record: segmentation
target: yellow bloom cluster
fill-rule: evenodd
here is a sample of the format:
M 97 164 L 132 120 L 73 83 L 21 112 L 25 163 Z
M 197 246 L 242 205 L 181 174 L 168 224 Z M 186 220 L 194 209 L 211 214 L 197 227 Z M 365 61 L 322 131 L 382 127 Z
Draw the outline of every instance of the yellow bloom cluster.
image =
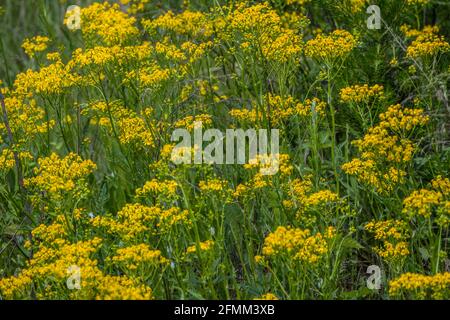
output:
M 119 129 L 119 138 L 121 143 L 126 144 L 134 144 L 138 146 L 150 147 L 154 146 L 154 141 L 153 136 L 151 132 L 147 127 L 145 120 L 131 112 L 130 112 L 128 117 L 125 117 L 117 120 L 117 125 Z
M 101 278 L 97 285 L 98 287 L 98 293 L 95 298 L 97 300 L 150 300 L 154 299 L 153 292 L 151 288 L 145 285 L 140 284 L 136 284 L 135 280 L 128 278 L 125 276 L 112 276 L 108 275 Z
M 263 110 L 261 110 L 255 106 L 250 109 L 233 109 L 229 112 L 231 116 L 245 123 L 257 124 L 258 122 L 263 121 L 265 117 L 269 117 L 271 122 L 275 125 L 280 125 L 283 121 L 287 121 L 294 116 L 307 117 L 317 113 L 320 116 L 325 116 L 326 103 L 317 98 L 307 99 L 303 102 L 301 102 L 289 95 L 285 97 L 282 97 L 278 95 L 269 94 L 264 97 L 265 104 Z
M 440 191 L 443 195 L 448 196 L 450 195 L 450 179 L 441 176 L 437 176 L 436 178 L 431 181 L 431 186 L 432 184 L 433 189 Z
M 389 296 L 396 298 L 418 299 L 422 300 L 427 299 L 446 300 L 450 299 L 450 275 L 449 271 L 444 273 L 440 273 L 433 275 L 427 275 L 411 273 L 405 273 L 396 279 L 389 281 Z
M 293 167 L 290 161 L 290 156 L 287 154 L 271 154 L 269 155 L 258 155 L 253 159 L 249 159 L 248 163 L 244 165 L 244 168 L 250 170 L 254 169 L 258 169 L 259 171 L 264 170 L 270 172 L 271 168 L 277 167 L 279 170 L 281 176 L 290 176 L 294 168 Z
M 135 70 L 128 72 L 124 80 L 124 84 L 128 84 L 130 80 L 134 80 L 138 82 L 139 88 L 154 88 L 160 85 L 165 81 L 170 79 L 172 72 L 170 69 L 166 68 L 163 69 L 156 64 L 153 64 L 142 68 L 139 71 Z
M 314 114 L 317 114 L 321 116 L 325 116 L 326 104 L 326 103 L 317 98 L 312 98 L 314 99 L 307 99 L 302 103 L 297 104 L 296 109 L 297 113 L 301 116 L 310 116 Z
M 306 206 L 316 206 L 322 204 L 330 203 L 334 203 L 338 201 L 339 197 L 336 193 L 329 190 L 324 190 L 316 192 L 310 195 L 305 199 L 304 204 L 306 204 Z
M 348 103 L 352 102 L 355 103 L 367 103 L 371 100 L 379 99 L 383 99 L 384 95 L 384 90 L 383 86 L 378 84 L 371 86 L 366 84 L 362 85 L 356 85 L 344 88 L 340 90 L 340 98 L 342 102 Z
M 371 221 L 365 225 L 365 230 L 366 230 L 373 234 L 375 239 L 382 242 L 381 246 L 373 248 L 379 256 L 388 261 L 392 261 L 400 259 L 409 254 L 408 244 L 407 240 L 409 237 L 408 225 L 404 221 L 398 220 L 387 220 L 385 221 Z
M 239 184 L 236 188 L 235 192 L 232 194 L 235 198 L 255 196 L 262 189 L 272 186 L 272 182 L 270 180 L 267 175 L 262 175 L 259 171 L 248 181 L 244 183 Z M 251 165 L 247 165 L 247 168 L 254 167 Z
M 114 63 L 116 68 L 120 67 L 128 63 L 137 63 L 142 62 L 149 58 L 154 49 L 149 42 L 143 42 L 142 44 L 131 46 L 123 46 L 119 45 L 109 46 L 97 46 L 85 49 L 79 48 L 75 49 L 72 54 L 72 58 L 67 65 L 70 69 L 86 67 L 90 67 L 91 68 L 95 66 L 103 67 L 111 63 Z
M 15 91 L 18 95 L 25 97 L 31 97 L 33 93 L 40 95 L 49 94 L 59 94 L 80 82 L 80 77 L 72 73 L 67 66 L 60 61 L 57 61 L 45 67 L 42 67 L 39 71 L 27 70 L 26 72 L 18 74 L 14 83 Z
M 55 299 L 59 297 L 65 296 L 72 299 L 107 299 L 107 297 L 114 299 L 149 299 L 153 296 L 151 289 L 145 286 L 137 285 L 131 280 L 125 277 L 120 277 L 105 275 L 102 272 L 97 266 L 97 261 L 91 259 L 91 255 L 98 250 L 101 240 L 95 237 L 93 240 L 71 244 L 63 243 L 55 248 L 40 247 L 33 258 L 25 269 L 16 277 L 6 278 L 0 280 L 0 291 L 5 298 L 14 298 L 27 297 L 30 291 L 34 290 L 38 299 Z M 80 290 L 70 290 L 61 286 L 61 283 L 65 283 L 70 275 L 70 271 L 73 266 L 79 268 L 80 282 Z M 43 288 L 39 283 L 47 283 Z
M 210 179 L 207 181 L 200 181 L 199 184 L 199 189 L 203 192 L 220 192 L 224 190 L 227 186 L 227 181 L 218 179 Z
M 120 3 L 123 5 L 127 6 L 127 12 L 131 14 L 136 14 L 140 12 L 144 11 L 145 7 L 146 4 L 150 2 L 150 0 L 120 0 Z
M 353 13 L 357 13 L 363 10 L 364 9 L 367 2 L 367 0 L 350 0 L 348 1 L 351 9 L 352 14 Z
M 139 197 L 144 197 L 148 195 L 154 195 L 161 196 L 164 198 L 172 198 L 176 196 L 178 185 L 177 181 L 171 180 L 161 180 L 153 179 L 153 180 L 146 182 L 143 187 L 136 190 L 136 195 Z
M 50 245 L 54 242 L 56 243 L 58 239 L 65 239 L 68 233 L 67 230 L 67 226 L 64 221 L 65 217 L 63 215 L 59 215 L 55 218 L 55 222 L 49 225 L 42 224 L 37 227 L 33 229 L 32 234 L 33 238 L 46 245 Z
M 44 196 L 52 202 L 56 203 L 68 198 L 69 195 L 75 199 L 80 199 L 86 196 L 89 192 L 88 184 L 86 180 L 87 176 L 91 174 L 96 168 L 96 164 L 89 160 L 84 160 L 78 155 L 71 153 L 61 159 L 57 154 L 53 153 L 49 157 L 38 159 L 39 166 L 34 169 L 35 177 L 29 178 L 24 181 L 25 186 L 29 188 L 35 192 L 35 199 L 39 199 L 42 195 L 40 194 L 45 192 Z
M 93 4 L 81 10 L 81 27 L 85 41 L 92 46 L 99 45 L 103 45 L 110 46 L 118 44 L 125 44 L 138 35 L 139 31 L 134 25 L 136 21 L 135 18 L 130 17 L 125 13 L 121 11 L 118 4 L 109 4 L 108 2 L 100 3 L 93 2 Z
M 297 210 L 297 217 L 301 220 L 312 218 L 307 215 L 307 213 L 321 212 L 319 213 L 324 214 L 326 213 L 342 202 L 338 194 L 330 190 L 320 190 L 315 192 L 313 189 L 313 184 L 309 177 L 303 180 L 295 179 L 285 184 L 284 187 L 286 190 L 290 200 L 284 200 L 283 203 L 284 207 Z
M 314 265 L 330 251 L 330 242 L 335 236 L 335 230 L 333 227 L 329 227 L 324 234 L 318 233 L 312 235 L 310 230 L 287 227 L 280 226 L 273 232 L 268 235 L 265 239 L 263 249 L 263 256 L 269 257 L 285 256 L 296 261 Z
M 32 58 L 37 54 L 35 53 L 41 52 L 46 50 L 50 41 L 51 40 L 47 37 L 43 36 L 37 36 L 30 39 L 25 39 L 22 45 L 22 47 L 27 55 L 31 58 Z
M 309 0 L 285 0 L 285 3 L 288 5 L 298 5 L 302 6 L 308 3 L 309 2 L 311 1 Z
M 192 38 L 206 38 L 211 36 L 214 31 L 214 25 L 208 16 L 201 12 L 197 12 L 186 10 L 179 14 L 175 14 L 171 11 L 169 11 L 165 14 L 153 20 L 142 19 L 142 24 L 147 31 L 152 32 L 157 29 L 166 30 L 181 35 L 188 35 Z
M 127 145 L 133 145 L 139 148 L 151 147 L 154 146 L 154 138 L 150 128 L 148 127 L 152 125 L 147 123 L 142 116 L 136 114 L 133 110 L 123 107 L 120 102 L 116 102 L 106 103 L 104 100 L 89 104 L 89 107 L 82 111 L 83 114 L 88 114 L 90 113 L 97 118 L 98 124 L 107 128 L 112 133 L 118 136 L 120 143 Z M 146 113 L 150 113 L 148 109 Z
M 260 297 L 258 298 L 253 299 L 255 300 L 279 300 L 277 296 L 275 294 L 271 293 L 268 293 L 264 294 Z
M 289 29 L 298 30 L 305 29 L 310 23 L 310 21 L 306 15 L 300 12 L 295 11 L 289 12 L 290 11 L 285 11 L 280 17 L 282 24 L 285 29 Z
M 430 0 L 406 0 L 407 5 L 414 6 L 412 5 L 417 6 L 424 6 L 428 4 L 429 2 L 430 4 Z
M 308 176 L 307 178 L 303 180 L 299 179 L 295 179 L 291 182 L 286 185 L 287 190 L 288 194 L 292 199 L 293 200 L 285 200 L 284 204 L 288 207 L 293 207 L 297 204 L 294 203 L 297 201 L 300 203 L 302 203 L 307 199 L 307 195 L 311 193 L 313 189 L 313 185 L 311 180 L 310 180 Z
M 164 56 L 167 60 L 177 61 L 181 62 L 187 59 L 185 53 L 177 46 L 169 42 L 169 38 L 165 38 L 163 42 L 157 42 L 155 45 L 155 52 L 159 54 L 160 56 Z
M 408 132 L 414 129 L 415 127 L 420 126 L 427 124 L 429 120 L 429 116 L 425 114 L 423 109 L 419 109 L 403 108 L 398 104 L 396 105 L 390 106 L 386 112 L 380 115 L 380 119 L 381 121 L 379 125 L 382 128 L 389 129 L 396 132 Z
M 0 156 L 0 172 L 6 172 L 10 170 L 16 166 L 16 162 L 14 158 L 14 154 L 12 150 L 6 148 L 1 151 Z M 33 159 L 33 156 L 28 152 L 21 152 L 17 154 L 19 155 L 18 156 L 21 161 L 25 160 L 29 160 Z
M 347 31 L 338 29 L 327 35 L 320 34 L 316 36 L 316 38 L 310 40 L 306 43 L 305 50 L 305 54 L 310 57 L 321 60 L 330 61 L 337 59 L 341 59 L 348 55 L 357 45 L 357 39 L 351 34 Z
M 432 190 L 421 189 L 420 191 L 415 191 L 408 197 L 404 201 L 404 212 L 409 214 L 413 213 L 427 218 L 431 217 L 432 211 L 432 206 L 437 206 L 441 203 L 442 199 L 442 193 Z
M 434 26 L 427 26 L 420 30 L 412 29 L 405 25 L 401 29 L 404 34 L 409 38 L 414 39 L 407 49 L 407 57 L 412 58 L 419 58 L 424 57 L 433 56 L 439 53 L 444 53 L 450 51 L 450 44 L 446 41 L 444 37 L 437 34 L 439 32 L 439 28 Z
M 148 41 L 141 44 L 133 46 L 122 46 L 118 45 L 106 47 L 102 46 L 96 46 L 92 48 L 83 49 L 79 48 L 75 49 L 72 53 L 72 58 L 67 65 L 70 69 L 86 67 L 92 67 L 96 66 L 103 67 L 110 63 L 115 63 L 116 68 L 124 65 L 127 63 L 137 63 L 142 62 L 149 58 L 153 51 L 153 48 Z
M 117 213 L 117 217 L 99 216 L 94 217 L 91 222 L 94 227 L 106 229 L 108 233 L 117 235 L 127 241 L 132 241 L 148 234 L 152 235 L 165 233 L 173 226 L 179 224 L 189 224 L 188 215 L 188 211 L 180 209 L 176 207 L 165 210 L 155 206 L 150 207 L 140 204 L 128 204 Z
M 302 51 L 303 42 L 301 38 L 295 30 L 284 28 L 280 16 L 267 3 L 257 4 L 248 7 L 245 3 L 240 3 L 226 16 L 224 25 L 218 25 L 223 28 L 220 31 L 219 37 L 224 40 L 235 39 L 241 39 L 236 45 L 236 49 L 241 49 L 247 54 L 255 54 L 270 61 L 284 63 L 297 59 Z
M 174 126 L 177 128 L 184 128 L 191 131 L 195 129 L 196 122 L 201 122 L 203 127 L 206 127 L 211 125 L 212 123 L 212 119 L 211 115 L 207 114 L 197 114 L 199 115 L 192 116 L 188 116 L 175 122 Z
M 434 212 L 437 217 L 437 223 L 442 226 L 446 226 L 450 225 L 450 179 L 439 176 L 431 181 L 431 190 L 427 189 L 423 189 L 415 191 L 403 201 L 403 213 L 408 215 L 411 219 L 417 217 L 431 218 Z
M 423 109 L 415 109 L 403 108 L 399 105 L 390 106 L 386 112 L 380 115 L 381 121 L 378 126 L 370 128 L 368 133 L 361 139 L 354 141 L 353 144 L 357 147 L 361 154 L 361 158 L 356 158 L 342 166 L 343 170 L 348 174 L 357 176 L 358 180 L 373 187 L 379 192 L 384 193 L 392 191 L 395 186 L 402 183 L 406 174 L 403 168 L 411 160 L 415 149 L 412 141 L 402 137 L 417 127 L 424 125 L 429 121 L 429 117 L 425 115 Z
M 125 276 L 114 276 L 106 274 L 100 269 L 98 261 L 93 257 L 102 245 L 103 240 L 99 238 L 71 243 L 67 239 L 68 235 L 67 222 L 65 215 L 59 215 L 51 225 L 41 225 L 34 229 L 32 233 L 37 249 L 32 258 L 17 276 L 0 279 L 0 294 L 7 299 L 15 299 L 28 298 L 32 291 L 38 299 L 85 299 L 89 300 L 96 299 L 104 300 L 113 299 L 121 300 L 132 299 L 153 299 L 153 294 L 151 288 Z M 112 257 L 114 262 L 144 263 L 166 264 L 167 260 L 160 256 L 160 251 L 152 251 L 140 245 L 134 247 L 117 250 L 117 256 Z M 68 286 L 72 275 L 77 277 L 77 290 L 73 290 Z M 107 261 L 112 260 L 108 256 Z
M 132 246 L 118 249 L 115 256 L 110 259 L 113 263 L 117 263 L 132 271 L 137 269 L 142 266 L 147 268 L 152 265 L 167 264 L 169 261 L 164 257 L 162 255 L 160 250 L 151 250 L 149 246 L 145 244 L 139 244 Z
M 212 240 L 206 240 L 208 241 L 200 242 L 198 246 L 199 247 L 201 252 L 204 252 L 212 250 L 214 246 L 215 242 Z M 186 254 L 192 254 L 197 252 L 197 245 L 190 245 L 186 250 Z

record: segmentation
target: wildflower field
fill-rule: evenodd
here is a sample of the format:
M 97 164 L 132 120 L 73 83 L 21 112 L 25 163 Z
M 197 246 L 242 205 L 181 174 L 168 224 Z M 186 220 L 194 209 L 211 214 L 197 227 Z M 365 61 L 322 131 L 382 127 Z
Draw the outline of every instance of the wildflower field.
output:
M 449 102 L 450 58 L 450 0 L 279 0 L 257 1 L 195 0 L 120 0 L 114 1 L 0 0 L 0 300 L 21 299 L 176 299 L 271 300 L 300 299 L 450 299 L 450 109 Z M 278 170 L 275 174 L 262 174 L 267 163 L 260 156 L 241 163 L 177 162 L 173 155 L 178 142 L 171 137 L 178 128 L 195 135 L 200 124 L 203 130 L 279 130 L 279 149 L 274 158 Z M 184 149 L 183 154 L 201 159 L 210 144 L 205 136 L 201 142 Z M 380 9 L 378 14 L 368 10 L 372 4 Z M 226 147 L 215 147 L 216 157 Z

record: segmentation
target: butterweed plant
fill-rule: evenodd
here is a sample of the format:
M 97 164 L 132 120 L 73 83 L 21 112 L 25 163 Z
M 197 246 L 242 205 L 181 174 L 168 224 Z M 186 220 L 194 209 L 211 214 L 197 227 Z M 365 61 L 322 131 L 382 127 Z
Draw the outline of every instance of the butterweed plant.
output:
M 450 206 L 450 116 L 448 85 L 450 79 L 449 4 L 445 1 L 411 0 L 381 0 L 374 3 L 361 0 L 283 0 L 249 1 L 156 0 L 80 1 L 74 7 L 69 1 L 39 1 L 37 9 L 25 0 L 6 0 L 0 9 L 0 100 L 2 109 L 0 125 L 0 299 L 15 299 L 450 299 L 449 246 Z

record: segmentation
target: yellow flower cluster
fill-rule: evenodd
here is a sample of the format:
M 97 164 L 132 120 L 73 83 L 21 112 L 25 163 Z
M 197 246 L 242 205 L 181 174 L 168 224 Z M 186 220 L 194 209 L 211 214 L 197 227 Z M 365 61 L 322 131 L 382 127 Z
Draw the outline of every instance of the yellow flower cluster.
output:
M 448 196 L 450 195 L 450 179 L 441 176 L 437 176 L 436 178 L 431 181 L 431 186 L 432 184 L 433 189 L 440 191 L 443 195 Z
M 434 212 L 437 217 L 437 223 L 442 226 L 446 226 L 450 225 L 450 179 L 439 176 L 431 181 L 431 190 L 427 189 L 423 189 L 415 191 L 403 201 L 403 213 L 408 215 L 411 219 L 417 217 L 431 218 Z
M 12 150 L 6 148 L 1 151 L 0 156 L 0 172 L 6 172 L 10 170 L 16 166 L 16 162 L 14 158 L 14 154 Z M 18 154 L 19 160 L 23 161 L 25 160 L 29 160 L 33 159 L 33 156 L 28 152 L 21 152 L 19 153 Z
M 35 199 L 39 199 L 43 193 L 46 198 L 55 203 L 62 201 L 67 198 L 80 199 L 84 198 L 89 192 L 88 184 L 86 180 L 87 176 L 91 174 L 96 168 L 96 164 L 89 160 L 84 160 L 78 155 L 71 153 L 61 159 L 57 154 L 53 153 L 49 157 L 38 159 L 39 166 L 34 169 L 35 176 L 24 181 L 26 187 L 34 191 L 35 195 Z
M 311 1 L 309 0 L 285 0 L 285 3 L 288 5 L 298 5 L 302 6 L 308 3 L 309 2 Z
M 316 192 L 310 195 L 305 199 L 304 204 L 307 206 L 317 206 L 321 204 L 334 203 L 338 201 L 339 197 L 336 193 L 329 190 L 324 190 Z
M 362 85 L 356 85 L 344 88 L 340 90 L 340 98 L 342 102 L 349 103 L 353 102 L 354 103 L 367 103 L 372 100 L 379 99 L 383 99 L 384 95 L 384 90 L 383 86 L 378 84 L 371 86 L 366 84 Z
M 262 175 L 259 171 L 248 181 L 244 183 L 239 184 L 236 188 L 235 192 L 232 194 L 236 198 L 244 197 L 249 197 L 257 195 L 260 190 L 272 186 L 272 182 L 270 180 L 267 175 Z M 247 165 L 247 168 L 254 167 L 251 165 Z
M 201 252 L 206 252 L 212 250 L 214 246 L 215 242 L 212 240 L 206 240 L 208 241 L 200 242 L 198 246 Z M 197 245 L 190 245 L 186 250 L 186 254 L 192 254 L 197 252 Z
M 296 261 L 314 265 L 330 251 L 330 242 L 335 236 L 335 230 L 333 227 L 329 227 L 324 234 L 318 233 L 312 235 L 310 230 L 287 227 L 280 226 L 273 232 L 268 235 L 265 239 L 263 249 L 263 256 L 269 257 L 285 256 Z
M 371 221 L 365 225 L 365 230 L 366 230 L 373 234 L 375 239 L 382 242 L 381 246 L 373 248 L 379 256 L 388 261 L 392 261 L 400 259 L 409 254 L 408 243 L 406 240 L 409 239 L 408 225 L 404 221 L 398 220 L 387 220 L 385 221 Z
M 175 14 L 171 11 L 169 11 L 165 14 L 153 20 L 142 19 L 142 24 L 146 30 L 152 33 L 157 29 L 166 30 L 174 33 L 178 35 L 187 35 L 193 38 L 206 38 L 211 36 L 214 31 L 214 25 L 208 16 L 201 12 L 197 12 L 186 10 L 179 14 Z
M 152 124 L 147 123 L 142 116 L 136 114 L 133 110 L 123 107 L 120 102 L 115 102 L 107 103 L 104 101 L 99 101 L 88 105 L 90 106 L 81 112 L 84 114 L 92 113 L 97 119 L 99 125 L 107 128 L 112 133 L 118 137 L 120 143 L 127 145 L 133 145 L 139 148 L 154 147 L 154 139 L 151 129 L 149 128 Z M 151 112 L 149 109 L 145 111 L 147 114 Z
M 150 300 L 154 299 L 153 292 L 151 288 L 145 285 L 141 284 L 136 284 L 135 280 L 128 278 L 125 276 L 112 276 L 108 275 L 101 278 L 97 285 L 98 289 L 98 293 L 95 298 L 97 300 Z
M 227 186 L 227 181 L 218 179 L 210 179 L 207 181 L 200 181 L 199 184 L 199 189 L 203 192 L 220 192 L 224 190 Z
M 310 116 L 314 114 L 317 114 L 321 116 L 325 116 L 326 107 L 326 103 L 317 98 L 312 98 L 314 99 L 307 99 L 302 103 L 297 104 L 296 107 L 297 114 L 301 116 Z
M 146 125 L 145 120 L 131 112 L 130 112 L 128 117 L 125 117 L 117 120 L 117 125 L 119 129 L 119 138 L 121 143 L 126 144 L 134 144 L 138 146 L 150 147 L 154 146 L 154 142 L 153 135 Z
M 80 77 L 72 73 L 67 66 L 60 61 L 57 61 L 45 67 L 42 67 L 39 71 L 27 70 L 26 72 L 18 74 L 14 83 L 15 91 L 19 96 L 27 97 L 31 97 L 33 93 L 40 95 L 60 94 L 65 90 L 72 87 L 80 82 Z
M 389 281 L 389 295 L 395 298 L 418 299 L 423 300 L 427 299 L 444 300 L 450 299 L 450 275 L 449 271 L 444 273 L 440 273 L 433 275 L 427 275 L 411 273 L 405 273 L 396 279 Z
M 414 6 L 424 6 L 428 4 L 429 2 L 430 4 L 430 0 L 406 0 L 407 5 Z
M 149 42 L 143 42 L 142 44 L 131 46 L 125 46 L 117 45 L 106 47 L 108 46 L 96 46 L 92 48 L 88 48 L 84 49 L 80 48 L 75 49 L 72 54 L 72 58 L 67 65 L 71 70 L 77 68 L 89 67 L 91 68 L 95 66 L 102 67 L 114 62 L 116 68 L 120 67 L 128 63 L 137 63 L 142 62 L 149 58 L 154 49 Z
M 65 219 L 64 215 L 58 215 L 53 223 L 49 225 L 42 224 L 35 228 L 32 232 L 33 239 L 37 240 L 42 243 L 47 245 L 51 244 L 55 242 L 56 243 L 58 239 L 65 239 L 68 233 L 67 230 L 67 225 L 64 220 Z
M 357 13 L 363 10 L 364 9 L 367 2 L 367 0 L 349 0 L 348 3 L 350 6 L 352 14 L 353 13 Z
M 30 39 L 25 39 L 22 45 L 22 47 L 27 55 L 31 58 L 32 58 L 38 53 L 46 50 L 50 41 L 51 40 L 47 37 L 43 36 L 37 36 Z
M 307 99 L 303 102 L 301 102 L 289 95 L 285 97 L 282 97 L 278 95 L 269 94 L 264 97 L 265 104 L 263 110 L 259 109 L 257 106 L 253 106 L 252 109 L 233 109 L 230 111 L 230 115 L 240 121 L 245 123 L 256 124 L 268 117 L 273 124 L 274 125 L 280 125 L 283 121 L 287 121 L 296 115 L 303 118 L 317 114 L 324 117 L 326 108 L 326 103 L 317 98 Z
M 177 181 L 171 180 L 161 180 L 153 179 L 153 180 L 146 182 L 143 187 L 136 190 L 136 195 L 139 197 L 144 197 L 148 195 L 162 196 L 164 198 L 172 198 L 176 196 L 178 185 Z
M 379 125 L 382 128 L 391 130 L 399 133 L 402 132 L 408 132 L 412 130 L 418 126 L 422 126 L 428 123 L 429 119 L 429 116 L 425 114 L 423 109 L 419 109 L 403 108 L 398 104 L 396 105 L 390 106 L 386 112 L 380 115 L 380 119 L 381 121 Z
M 396 185 L 403 183 L 406 173 L 403 168 L 410 162 L 415 149 L 412 141 L 402 137 L 417 127 L 424 125 L 429 121 L 429 117 L 425 115 L 423 109 L 415 109 L 403 108 L 399 105 L 390 106 L 386 112 L 380 115 L 381 122 L 375 127 L 370 128 L 368 133 L 361 139 L 354 141 L 353 144 L 357 147 L 361 154 L 361 158 L 356 158 L 342 166 L 343 170 L 348 174 L 357 176 L 358 180 L 373 187 L 378 191 L 382 193 L 391 192 Z
M 281 176 L 290 176 L 293 170 L 293 167 L 290 161 L 290 156 L 287 154 L 274 154 L 266 155 L 260 154 L 262 155 L 258 155 L 253 159 L 249 159 L 248 163 L 244 165 L 244 168 L 249 170 L 258 169 L 261 173 L 261 170 L 268 172 L 273 168 L 278 168 Z
M 293 199 L 291 200 L 285 200 L 284 203 L 285 206 L 291 208 L 296 206 L 296 202 L 299 202 L 299 206 L 307 199 L 308 195 L 312 192 L 313 186 L 312 182 L 309 177 L 303 180 L 299 179 L 295 179 L 291 182 L 286 185 L 288 195 Z
M 310 23 L 310 21 L 306 15 L 300 12 L 294 11 L 290 12 L 288 11 L 284 11 L 280 17 L 282 24 L 282 25 L 285 29 L 289 29 L 298 30 L 305 29 Z
M 126 79 L 124 79 L 124 84 L 128 84 L 130 80 L 138 81 L 138 87 L 142 89 L 147 88 L 154 88 L 160 85 L 165 81 L 171 78 L 172 71 L 167 68 L 162 68 L 156 64 L 153 64 L 148 66 L 140 68 L 139 70 L 135 70 L 131 71 L 126 74 Z
M 157 42 L 155 45 L 155 52 L 169 60 L 181 62 L 181 61 L 185 61 L 187 58 L 184 52 L 177 46 L 169 42 L 169 38 L 165 38 L 163 42 Z
M 446 41 L 444 37 L 437 34 L 439 32 L 439 28 L 434 26 L 427 26 L 422 30 L 411 29 L 407 26 L 402 26 L 401 31 L 409 38 L 414 39 L 407 49 L 407 57 L 412 58 L 419 58 L 431 56 L 434 56 L 439 53 L 444 53 L 450 51 L 450 44 Z
M 356 47 L 357 43 L 357 39 L 351 34 L 347 31 L 338 29 L 327 35 L 320 34 L 316 36 L 316 38 L 310 40 L 306 43 L 305 50 L 305 54 L 310 57 L 320 60 L 324 60 L 329 62 L 338 59 L 342 59 L 346 56 Z
M 131 14 L 136 14 L 145 10 L 145 5 L 151 1 L 149 0 L 120 0 L 120 3 L 125 6 L 127 6 L 127 12 Z
M 169 261 L 164 257 L 162 255 L 160 250 L 151 250 L 149 246 L 145 244 L 140 244 L 132 246 L 118 249 L 115 256 L 110 259 L 113 263 L 117 263 L 132 271 L 136 270 L 140 267 L 148 268 L 150 266 L 163 264 L 167 264 Z
M 4 296 L 11 299 L 22 294 L 26 296 L 28 290 L 32 290 L 32 284 L 43 279 L 54 279 L 65 280 L 67 277 L 67 271 L 70 266 L 78 266 L 83 274 L 83 280 L 86 282 L 92 281 L 100 273 L 96 266 L 96 261 L 90 259 L 90 257 L 99 247 L 101 240 L 97 238 L 90 241 L 81 242 L 74 244 L 68 244 L 63 240 L 57 248 L 41 247 L 35 254 L 32 260 L 29 261 L 27 268 L 23 269 L 19 275 L 14 277 L 2 279 L 0 281 L 0 290 Z M 45 298 L 43 295 L 38 298 Z M 41 292 L 40 287 L 37 291 Z M 42 293 L 45 294 L 44 289 Z
M 139 31 L 134 25 L 136 21 L 135 18 L 130 17 L 125 13 L 121 11 L 118 4 L 109 4 L 108 2 L 100 3 L 93 2 L 93 4 L 81 10 L 81 27 L 85 41 L 91 46 L 102 45 L 110 46 L 120 44 L 125 44 L 138 35 Z
M 256 4 L 252 6 L 248 6 L 244 3 L 238 3 L 225 18 L 225 24 L 222 20 L 217 26 L 222 28 L 219 33 L 219 37 L 224 40 L 235 39 L 240 39 L 236 45 L 235 49 L 241 49 L 246 54 L 255 54 L 270 61 L 284 63 L 294 60 L 299 57 L 303 45 L 302 40 L 295 30 L 284 28 L 280 16 L 272 9 L 268 3 Z
M 268 293 L 264 294 L 260 297 L 258 298 L 253 299 L 255 300 L 279 300 L 277 296 L 275 294 L 271 293 Z
M 212 123 L 212 119 L 211 115 L 207 114 L 197 114 L 199 115 L 192 116 L 188 116 L 175 122 L 174 126 L 177 128 L 184 128 L 191 131 L 195 129 L 196 122 L 201 122 L 203 127 L 206 127 L 211 125 Z
M 308 178 L 303 180 L 299 179 L 295 179 L 285 184 L 284 187 L 286 190 L 290 200 L 283 200 L 283 206 L 289 209 L 297 209 L 297 218 L 304 221 L 315 217 L 309 217 L 308 213 L 320 212 L 322 215 L 334 209 L 337 205 L 341 203 L 341 200 L 338 194 L 330 190 L 320 190 L 314 193 L 312 181 Z
M 128 204 L 117 213 L 117 217 L 99 216 L 94 217 L 91 222 L 94 227 L 106 229 L 107 233 L 117 235 L 127 241 L 132 241 L 148 234 L 153 235 L 161 234 L 169 231 L 172 226 L 179 224 L 189 224 L 188 215 L 188 211 L 175 207 L 165 210 L 156 206 L 150 207 L 140 204 Z
M 153 294 L 151 288 L 138 283 L 136 279 L 131 279 L 125 276 L 114 276 L 106 274 L 99 268 L 99 261 L 94 256 L 104 241 L 97 237 L 90 240 L 71 243 L 67 240 L 69 230 L 67 220 L 64 215 L 58 215 L 50 226 L 40 225 L 32 231 L 36 249 L 32 259 L 28 261 L 26 267 L 16 276 L 0 279 L 0 294 L 7 299 L 17 299 L 28 298 L 33 291 L 37 299 L 85 299 L 89 300 L 96 299 L 104 300 L 115 299 L 120 300 L 153 299 Z M 167 260 L 161 256 L 159 251 L 151 251 L 143 245 L 136 246 L 117 250 L 117 255 L 112 258 L 113 262 L 135 264 L 142 263 L 167 264 Z M 77 290 L 72 290 L 69 286 L 69 282 L 72 276 L 78 277 Z M 106 257 L 106 261 L 110 261 L 111 257 Z M 25 248 L 30 248 L 29 241 Z

